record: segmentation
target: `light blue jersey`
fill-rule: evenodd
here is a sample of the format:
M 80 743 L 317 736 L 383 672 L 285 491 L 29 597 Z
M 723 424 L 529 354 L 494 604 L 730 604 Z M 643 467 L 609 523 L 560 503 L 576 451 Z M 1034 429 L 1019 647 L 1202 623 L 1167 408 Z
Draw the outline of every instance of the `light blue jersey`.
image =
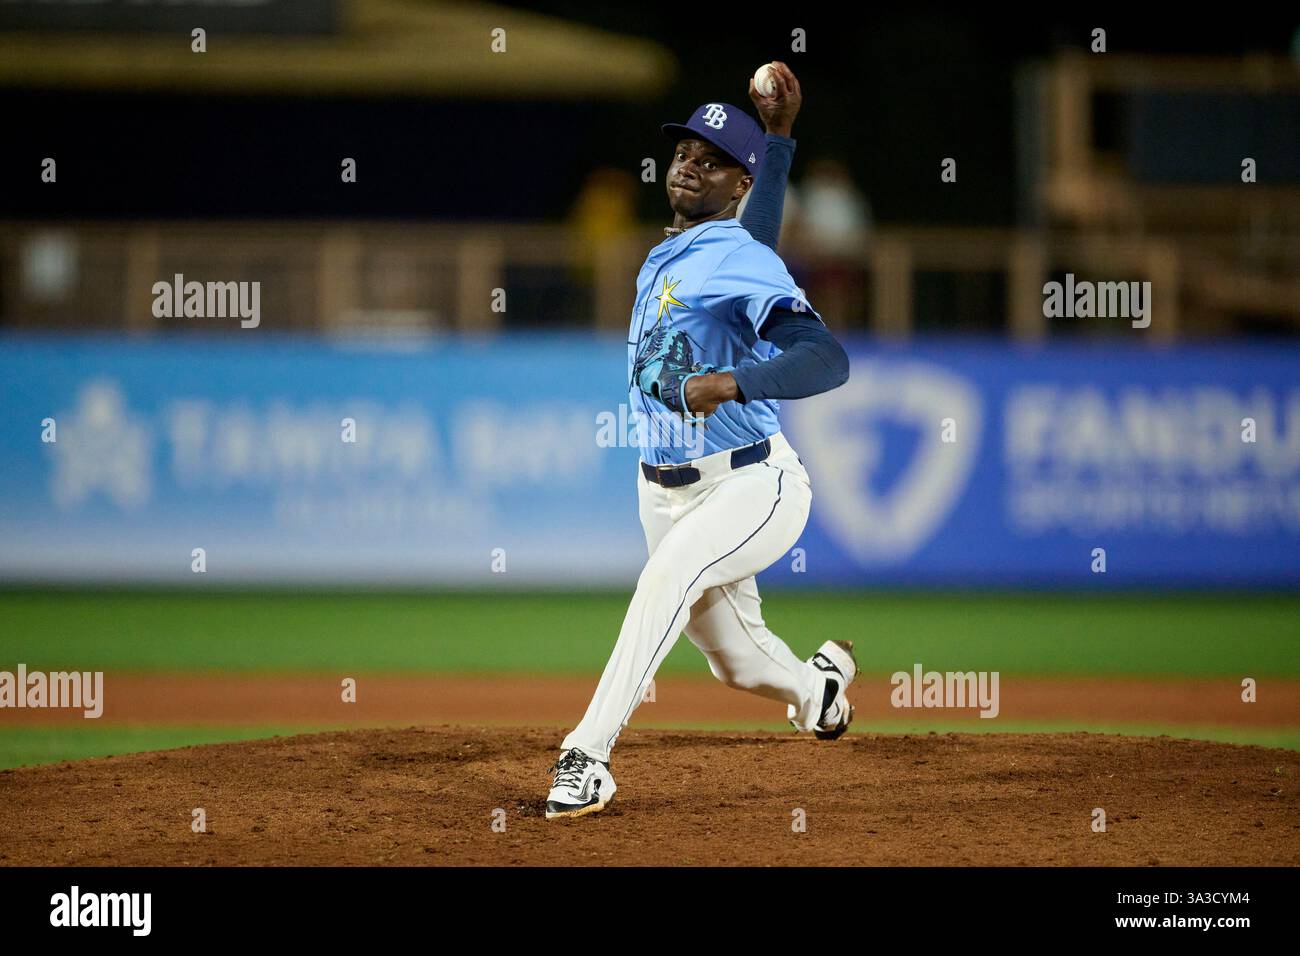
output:
M 737 368 L 771 358 L 781 351 L 756 333 L 774 308 L 781 307 L 815 315 L 777 253 L 754 239 L 736 219 L 703 222 L 653 247 L 638 275 L 636 304 L 632 314 L 628 346 L 629 400 L 637 418 L 641 459 L 650 464 L 680 464 L 694 458 L 758 442 L 780 431 L 777 400 L 723 403 L 702 425 L 686 425 L 680 416 L 640 390 L 631 375 L 639 348 L 659 322 L 688 335 L 696 362 Z

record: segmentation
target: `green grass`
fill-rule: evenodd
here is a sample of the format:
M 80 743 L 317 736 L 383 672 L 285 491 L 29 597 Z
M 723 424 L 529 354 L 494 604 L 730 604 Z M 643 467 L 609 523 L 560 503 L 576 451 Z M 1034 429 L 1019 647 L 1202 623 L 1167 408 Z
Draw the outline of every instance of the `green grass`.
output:
M 0 728 L 0 769 L 13 767 L 44 764 L 213 743 L 273 737 L 329 729 L 325 727 L 285 726 L 245 727 L 241 726 L 169 727 L 146 726 L 90 728 L 42 727 Z
M 40 727 L 0 728 L 0 769 L 213 743 L 239 741 L 339 729 L 332 726 L 275 726 L 247 727 L 241 726 L 94 728 Z M 939 722 L 910 725 L 891 722 L 856 722 L 852 732 L 924 735 L 931 733 L 1052 733 L 1084 730 L 1093 733 L 1187 738 L 1300 750 L 1300 729 L 1176 726 L 1119 723 L 1087 724 L 1065 721 L 994 721 L 980 722 Z M 704 722 L 687 725 L 649 720 L 637 721 L 634 727 L 691 730 L 791 732 L 788 723 Z
M 241 670 L 363 670 L 461 672 L 592 673 L 602 668 L 623 619 L 627 593 L 375 593 L 53 591 L 0 591 L 0 670 L 22 662 L 34 669 Z M 889 673 L 922 662 L 927 668 L 995 670 L 1016 673 L 1078 675 L 1300 677 L 1300 594 L 1036 594 L 771 592 L 763 603 L 769 626 L 805 655 L 826 638 L 853 638 L 863 670 Z M 664 673 L 701 672 L 703 661 L 683 638 L 663 666 Z
M 0 671 L 22 662 L 34 669 L 197 671 L 415 671 L 457 673 L 595 673 L 602 669 L 623 617 L 628 593 L 458 593 L 0 590 Z M 803 655 L 829 637 L 854 639 L 862 669 L 876 673 L 909 670 L 915 661 L 935 670 L 970 669 L 1048 675 L 1162 677 L 1300 677 L 1300 595 L 1235 593 L 1077 595 L 1043 594 L 771 592 L 763 604 L 769 625 Z M 0 768 L 303 732 L 323 727 L 4 727 L 0 711 Z M 854 729 L 884 733 L 1088 731 L 1156 736 L 1160 734 L 1300 750 L 1300 729 L 999 721 L 860 724 Z M 661 668 L 664 673 L 705 672 L 701 656 L 683 639 Z M 764 726 L 711 723 L 696 729 L 789 729 L 779 723 Z

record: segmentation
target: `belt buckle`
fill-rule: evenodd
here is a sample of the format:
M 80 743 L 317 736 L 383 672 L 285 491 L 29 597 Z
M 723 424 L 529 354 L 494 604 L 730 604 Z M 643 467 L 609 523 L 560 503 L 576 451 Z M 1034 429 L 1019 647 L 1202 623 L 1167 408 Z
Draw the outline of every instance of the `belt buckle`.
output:
M 666 487 L 664 480 L 666 474 L 670 474 L 680 484 L 679 466 L 668 464 L 653 466 L 655 470 L 660 485 Z

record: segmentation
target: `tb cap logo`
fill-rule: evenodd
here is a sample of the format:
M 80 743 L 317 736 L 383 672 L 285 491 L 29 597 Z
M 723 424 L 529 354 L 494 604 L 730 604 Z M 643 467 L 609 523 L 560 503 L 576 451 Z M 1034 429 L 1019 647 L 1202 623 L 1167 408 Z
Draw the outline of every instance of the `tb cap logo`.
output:
M 722 104 L 715 103 L 707 104 L 702 117 L 703 122 L 712 129 L 722 129 L 728 117 Z

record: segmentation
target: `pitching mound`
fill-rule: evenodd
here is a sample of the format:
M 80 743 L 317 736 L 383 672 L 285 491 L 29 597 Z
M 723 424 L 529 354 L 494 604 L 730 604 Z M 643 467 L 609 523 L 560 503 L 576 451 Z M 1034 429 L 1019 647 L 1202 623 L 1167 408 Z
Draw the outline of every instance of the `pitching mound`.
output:
M 614 757 L 619 793 L 605 813 L 572 821 L 545 821 L 543 807 L 556 730 L 446 727 L 328 733 L 194 748 L 0 772 L 0 863 L 109 865 L 384 864 L 845 864 L 1300 865 L 1300 753 L 1195 741 L 1092 735 L 851 735 L 831 744 L 792 735 L 627 731 Z M 207 831 L 191 830 L 194 809 L 204 809 Z M 1105 810 L 1106 832 L 1093 832 L 1094 808 Z

